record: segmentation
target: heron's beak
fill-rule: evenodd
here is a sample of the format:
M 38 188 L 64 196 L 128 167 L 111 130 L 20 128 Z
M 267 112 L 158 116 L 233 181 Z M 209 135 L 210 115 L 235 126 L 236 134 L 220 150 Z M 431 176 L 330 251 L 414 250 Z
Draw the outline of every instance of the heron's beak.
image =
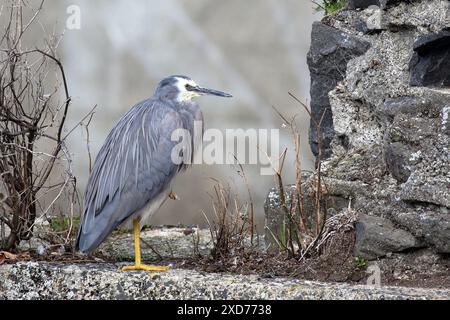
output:
M 197 86 L 198 87 L 194 87 L 192 91 L 194 91 L 200 94 L 205 95 L 213 95 L 223 97 L 233 97 L 233 96 L 227 93 L 222 92 L 217 90 L 209 89 Z

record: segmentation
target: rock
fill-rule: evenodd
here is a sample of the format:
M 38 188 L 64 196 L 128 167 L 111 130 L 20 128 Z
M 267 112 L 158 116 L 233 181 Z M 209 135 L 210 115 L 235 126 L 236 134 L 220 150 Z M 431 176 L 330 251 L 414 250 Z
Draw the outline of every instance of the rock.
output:
M 368 30 L 373 31 L 377 31 L 385 29 L 382 23 L 382 16 L 383 12 L 380 8 L 375 6 L 374 8 L 370 7 L 366 10 L 367 17 L 365 20 L 366 25 Z
M 368 35 L 372 40 L 372 46 L 365 54 L 350 61 L 344 82 L 329 93 L 333 114 L 333 120 L 336 136 L 332 143 L 333 155 L 324 165 L 328 177 L 364 182 L 373 194 L 361 193 L 355 195 L 355 204 L 362 206 L 364 202 L 368 204 L 364 212 L 394 220 L 399 227 L 410 231 L 419 241 L 423 238 L 413 231 L 423 228 L 421 221 L 433 221 L 435 212 L 440 212 L 449 205 L 450 163 L 448 158 L 447 113 L 446 106 L 450 105 L 450 95 L 445 91 L 439 91 L 422 88 L 412 88 L 409 83 L 408 67 L 415 36 L 408 30 L 400 31 L 395 32 L 387 31 L 377 36 Z M 426 239 L 426 245 L 440 252 L 447 252 L 448 248 L 442 245 L 446 240 L 446 225 L 433 224 L 435 239 Z M 400 214 L 407 211 L 414 215 L 423 217 L 407 221 L 395 219 L 390 213 Z M 436 204 L 437 208 L 421 213 L 416 207 L 422 203 Z M 382 166 L 384 162 L 388 171 L 400 185 L 393 185 Z M 386 210 L 374 206 L 383 197 Z M 391 9 L 385 13 L 392 22 Z M 436 10 L 429 6 L 427 15 Z M 416 224 L 413 229 L 408 223 Z
M 403 1 L 401 0 L 348 0 L 348 5 L 350 9 L 364 9 L 374 5 L 382 8 L 386 8 L 389 5 L 393 5 L 397 3 Z
M 323 158 L 330 156 L 330 143 L 334 135 L 332 115 L 328 94 L 331 90 L 335 88 L 338 82 L 342 80 L 346 70 L 348 61 L 366 52 L 371 47 L 369 43 L 351 35 L 319 22 L 314 22 L 311 37 L 312 41 L 310 50 L 308 54 L 308 64 L 311 75 L 311 107 L 312 115 L 310 135 L 310 143 L 313 154 L 318 155 L 318 138 L 316 132 L 314 123 L 319 123 L 324 113 L 325 113 L 322 125 L 322 136 Z
M 450 136 L 450 104 L 448 105 L 446 105 L 442 110 L 442 118 L 441 129 L 443 133 L 449 136 Z
M 410 210 L 394 212 L 392 219 L 398 224 L 403 226 L 418 238 L 421 238 L 426 243 L 434 248 L 437 252 L 450 254 L 450 214 L 446 213 L 442 213 L 438 210 L 422 209 L 417 209 L 414 211 L 408 211 Z
M 365 221 L 359 224 L 359 247 L 356 251 L 371 258 L 383 256 L 394 250 L 404 257 L 413 253 L 407 249 L 422 246 L 427 250 L 446 254 L 450 253 L 449 211 L 450 207 L 450 147 L 449 143 L 450 127 L 450 88 L 429 88 L 424 85 L 442 86 L 447 84 L 450 57 L 447 53 L 449 46 L 450 5 L 447 0 L 425 1 L 385 1 L 377 3 L 361 1 L 350 1 L 354 6 L 365 10 L 341 10 L 324 18 L 322 23 L 314 23 L 311 48 L 308 58 L 311 75 L 311 105 L 314 119 L 320 117 L 323 110 L 331 110 L 331 118 L 325 118 L 325 152 L 328 157 L 322 164 L 323 179 L 326 183 L 329 195 L 348 201 L 351 197 L 352 207 L 358 213 L 371 217 L 366 219 L 383 219 L 381 226 Z M 420 81 L 425 80 L 418 86 L 411 86 L 412 72 L 421 71 Z M 312 125 L 310 140 L 312 148 L 317 155 L 317 141 Z M 380 230 L 389 236 L 384 238 L 376 237 Z M 416 64 L 411 64 L 413 54 L 418 59 Z M 270 214 L 280 216 L 272 206 Z M 436 63 L 438 68 L 430 67 Z
M 389 171 L 396 180 L 402 183 L 406 182 L 411 174 L 410 168 L 408 165 L 408 161 L 411 157 L 412 152 L 410 148 L 403 144 L 399 142 L 394 142 L 385 144 L 384 154 L 387 167 Z
M 359 18 L 355 23 L 356 30 L 360 31 L 366 34 L 370 34 L 372 33 L 379 32 L 387 28 L 383 22 L 383 11 L 377 6 L 370 6 L 366 9 L 365 9 Z
M 405 202 L 399 199 L 395 189 L 387 189 L 384 196 L 380 192 L 376 192 L 378 198 L 360 196 L 354 200 L 354 209 L 361 214 L 372 215 L 389 220 L 398 228 L 407 231 L 416 238 L 416 242 L 418 246 L 432 250 L 436 252 L 447 254 L 450 253 L 450 212 L 446 207 L 438 206 L 424 202 L 415 202 L 411 203 Z
M 404 185 L 400 194 L 400 196 L 403 201 L 416 202 L 424 202 L 446 207 L 450 209 L 450 177 L 446 176 L 436 176 L 434 177 L 418 170 L 414 172 Z M 442 162 L 443 166 L 441 167 L 435 167 L 436 170 L 448 170 L 449 165 Z
M 385 158 L 390 172 L 399 182 L 404 183 L 400 191 L 399 196 L 402 200 L 410 202 L 426 202 L 441 206 L 450 207 L 450 193 L 448 187 L 450 183 L 450 169 L 448 136 L 442 131 L 444 120 L 444 107 L 440 110 L 441 106 L 436 103 L 427 109 L 427 115 L 415 115 L 404 113 L 397 115 L 391 126 L 386 130 L 385 149 Z M 441 104 L 446 105 L 445 99 Z
M 390 252 L 397 252 L 416 247 L 417 243 L 415 237 L 408 232 L 401 229 L 395 228 L 390 220 L 379 217 L 362 214 L 359 218 L 359 220 L 356 225 L 356 240 L 354 252 L 354 256 L 370 260 L 386 256 Z
M 422 34 L 432 32 L 438 32 L 449 26 L 449 17 L 450 7 L 447 0 L 421 1 L 405 1 L 399 2 L 397 6 L 390 8 L 385 16 L 387 24 L 393 32 L 412 31 L 418 31 Z M 416 32 L 411 35 L 416 35 Z
M 447 174 L 450 170 L 450 163 L 448 155 L 448 142 L 446 136 L 446 107 L 450 102 L 450 96 L 440 95 L 431 92 L 423 92 L 421 97 L 403 97 L 386 99 L 382 107 L 377 110 L 378 114 L 385 119 L 384 156 L 388 170 L 401 183 L 407 183 L 402 193 L 411 199 L 415 197 L 417 201 L 423 201 L 448 206 L 447 187 L 444 186 L 450 183 L 450 178 Z
M 400 285 L 408 283 L 417 283 L 427 287 L 440 286 L 443 288 L 450 286 L 450 279 L 448 275 L 450 272 L 450 260 L 445 258 L 445 256 L 436 253 L 429 249 L 418 249 L 410 252 L 406 255 L 403 253 L 393 253 L 389 259 L 383 259 L 376 262 L 379 268 L 383 272 L 382 280 L 388 277 L 401 278 L 407 279 L 409 281 L 395 281 Z
M 380 0 L 348 0 L 348 5 L 350 9 L 364 9 L 372 5 L 380 6 Z
M 154 261 L 160 259 L 180 259 L 193 257 L 199 254 L 207 256 L 212 248 L 211 241 L 211 234 L 209 230 L 196 228 L 190 229 L 179 227 L 153 227 L 151 228 L 142 230 L 140 234 L 141 244 L 141 253 L 143 261 Z M 97 251 L 103 257 L 115 260 L 134 260 L 134 242 L 130 233 L 120 230 L 114 233 L 101 245 Z
M 414 44 L 413 50 L 419 54 L 425 54 L 431 51 L 439 49 L 448 47 L 450 43 L 450 30 L 442 30 L 441 32 L 428 34 L 426 35 L 420 36 Z
M 155 275 L 144 272 L 123 272 L 118 270 L 116 265 L 106 264 L 95 264 L 83 265 L 27 262 L 0 266 L 0 299 L 43 300 L 128 300 L 209 300 L 213 299 L 224 300 L 270 300 L 283 299 L 290 300 L 347 299 L 356 300 L 379 299 L 447 299 L 450 294 L 450 290 L 442 289 L 428 289 L 393 287 L 373 287 L 360 285 L 338 284 L 328 284 L 319 282 L 295 280 L 286 278 L 262 279 L 254 275 L 206 274 L 191 270 L 173 269 L 168 272 Z
M 285 234 L 285 230 L 291 225 L 290 221 L 285 209 L 281 206 L 280 193 L 278 188 L 274 188 L 270 190 L 264 205 L 265 217 L 264 241 L 266 250 L 274 252 L 280 250 L 278 241 L 283 239 L 283 235 Z M 288 186 L 285 186 L 286 207 L 288 211 L 291 204 L 291 195 L 297 196 L 296 195 L 297 190 L 295 185 Z M 309 197 L 305 197 L 303 203 L 303 207 L 305 211 L 310 216 L 314 206 L 312 201 Z M 296 200 L 294 200 L 295 204 Z
M 423 86 L 446 87 L 450 87 L 450 73 L 447 71 L 450 70 L 450 31 L 440 31 L 442 32 L 420 36 L 414 45 L 414 54 L 411 60 L 410 66 L 411 76 L 411 85 L 416 86 Z
M 405 96 L 401 97 L 389 98 L 391 97 L 386 98 L 383 104 L 378 107 L 377 112 L 392 119 L 398 114 L 403 113 L 407 113 L 411 114 L 413 113 L 418 114 L 423 112 L 430 107 L 431 101 L 422 97 Z

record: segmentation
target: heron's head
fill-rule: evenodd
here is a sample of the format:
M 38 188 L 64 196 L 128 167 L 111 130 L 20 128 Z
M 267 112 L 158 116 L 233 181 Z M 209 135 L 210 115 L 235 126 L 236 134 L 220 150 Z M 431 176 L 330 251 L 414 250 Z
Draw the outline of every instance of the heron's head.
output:
M 179 102 L 186 102 L 190 101 L 195 98 L 204 95 L 211 95 L 223 97 L 232 97 L 232 95 L 219 91 L 205 88 L 200 86 L 194 81 L 188 77 L 184 76 L 177 75 L 175 76 L 171 76 L 164 79 L 160 82 L 155 92 L 155 96 L 161 99 L 167 100 L 171 100 Z

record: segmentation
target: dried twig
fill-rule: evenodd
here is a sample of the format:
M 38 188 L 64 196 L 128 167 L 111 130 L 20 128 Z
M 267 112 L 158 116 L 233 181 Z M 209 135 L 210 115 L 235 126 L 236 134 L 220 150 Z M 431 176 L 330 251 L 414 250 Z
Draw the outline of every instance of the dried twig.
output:
M 1 224 L 0 247 L 6 250 L 14 250 L 21 241 L 30 239 L 33 235 L 33 231 L 38 218 L 48 218 L 48 214 L 56 210 L 57 203 L 63 199 L 68 201 L 67 212 L 59 211 L 64 225 L 68 215 L 67 230 L 55 232 L 53 237 L 65 245 L 70 242 L 74 227 L 72 221 L 75 205 L 79 202 L 75 179 L 71 166 L 71 156 L 65 144 L 68 134 L 63 135 L 71 103 L 71 98 L 63 64 L 55 53 L 60 40 L 54 33 L 49 40 L 44 40 L 45 46 L 23 51 L 21 42 L 27 32 L 34 26 L 43 7 L 43 0 L 35 11 L 26 2 L 19 0 L 8 0 L 8 4 L 1 11 L 4 16 L 2 28 L 4 33 L 0 38 L 0 192 L 4 194 L 5 198 L 0 209 Z M 24 20 L 26 10 L 32 10 L 32 15 L 28 22 Z M 63 103 L 58 103 L 57 95 L 60 91 L 64 97 Z M 48 76 L 56 70 L 56 77 L 61 83 Z M 41 151 L 36 148 L 41 145 L 45 146 Z M 49 86 L 55 88 L 47 93 Z M 4 225 L 9 227 L 6 233 Z
M 213 208 L 215 219 L 211 221 L 203 211 L 203 213 L 208 224 L 211 235 L 212 243 L 213 247 L 211 251 L 211 257 L 217 261 L 230 258 L 238 255 L 242 256 L 253 250 L 255 245 L 253 241 L 255 236 L 255 227 L 252 215 L 253 204 L 249 188 L 248 201 L 242 205 L 237 195 L 231 193 L 230 188 L 228 188 L 219 183 L 214 187 L 213 200 Z M 245 180 L 245 174 L 241 165 L 242 176 Z M 248 181 L 244 180 L 248 188 Z
M 293 192 L 289 195 L 290 205 L 288 210 L 282 177 L 282 170 L 287 149 L 282 153 L 281 157 L 283 160 L 279 168 L 273 168 L 279 192 L 280 202 L 280 206 L 288 220 L 288 226 L 282 226 L 281 234 L 273 234 L 275 240 L 283 250 L 287 251 L 290 257 L 294 257 L 299 255 L 303 256 L 305 252 L 308 252 L 310 247 L 314 246 L 317 240 L 322 233 L 325 223 L 327 217 L 326 212 L 326 203 L 323 203 L 324 196 L 321 166 L 322 159 L 321 128 L 325 113 L 323 113 L 319 123 L 314 119 L 308 107 L 293 94 L 288 93 L 294 100 L 299 103 L 311 118 L 318 137 L 319 149 L 319 154 L 317 158 L 316 177 L 314 181 L 314 191 L 313 195 L 314 207 L 314 212 L 305 212 L 303 205 L 304 196 L 302 188 L 302 179 L 301 156 L 300 147 L 301 137 L 295 120 L 296 116 L 289 119 L 274 107 L 273 108 L 278 115 L 289 129 L 294 141 L 295 151 L 296 181 L 295 180 L 296 194 Z M 312 226 L 308 226 L 308 221 L 314 221 Z

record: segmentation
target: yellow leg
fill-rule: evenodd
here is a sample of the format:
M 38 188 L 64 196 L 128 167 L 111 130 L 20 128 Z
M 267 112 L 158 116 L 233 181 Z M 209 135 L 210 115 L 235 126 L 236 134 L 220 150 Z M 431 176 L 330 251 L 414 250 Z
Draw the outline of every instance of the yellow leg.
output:
M 165 266 L 160 266 L 142 265 L 141 263 L 140 240 L 140 230 L 139 219 L 138 221 L 137 219 L 133 221 L 133 229 L 135 249 L 135 265 L 131 266 L 126 266 L 119 268 L 124 271 L 135 270 L 141 270 L 159 272 L 167 272 L 169 268 Z

